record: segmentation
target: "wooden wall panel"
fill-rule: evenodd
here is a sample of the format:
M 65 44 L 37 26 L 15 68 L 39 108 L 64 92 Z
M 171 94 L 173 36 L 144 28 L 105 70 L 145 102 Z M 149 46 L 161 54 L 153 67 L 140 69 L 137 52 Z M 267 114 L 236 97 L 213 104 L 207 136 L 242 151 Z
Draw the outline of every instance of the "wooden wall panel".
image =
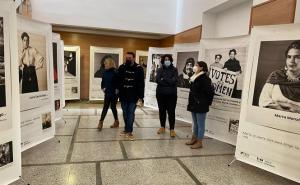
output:
M 200 42 L 202 31 L 202 25 L 198 26 L 194 28 L 190 29 L 180 33 L 176 34 L 175 37 L 174 43 L 176 44 L 185 43 L 189 43 Z
M 160 47 L 173 47 L 174 45 L 174 41 L 175 37 L 173 35 L 171 36 L 170 36 L 166 38 L 160 40 Z
M 90 46 L 106 47 L 110 47 L 123 48 L 124 55 L 129 51 L 144 50 L 148 50 L 149 47 L 160 47 L 161 40 L 149 39 L 144 39 L 125 37 L 108 36 L 104 35 L 88 34 L 82 33 L 60 32 L 56 32 L 61 35 L 61 39 L 64 40 L 64 45 L 76 45 L 80 46 L 81 52 L 81 57 L 80 88 L 81 94 L 80 96 L 81 100 L 89 100 L 89 86 L 90 64 Z
M 252 7 L 250 25 L 250 27 L 264 25 L 268 25 L 285 24 L 292 23 L 294 22 L 295 12 L 297 0 L 270 0 L 270 1 L 260 4 L 256 6 Z

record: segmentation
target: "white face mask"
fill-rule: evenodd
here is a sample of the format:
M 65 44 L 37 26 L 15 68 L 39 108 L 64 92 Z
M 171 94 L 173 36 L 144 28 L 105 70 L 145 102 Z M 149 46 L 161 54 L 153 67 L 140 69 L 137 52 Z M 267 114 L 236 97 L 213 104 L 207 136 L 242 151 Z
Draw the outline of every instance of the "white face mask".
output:
M 199 68 L 196 66 L 193 67 L 193 72 L 195 73 L 199 71 Z

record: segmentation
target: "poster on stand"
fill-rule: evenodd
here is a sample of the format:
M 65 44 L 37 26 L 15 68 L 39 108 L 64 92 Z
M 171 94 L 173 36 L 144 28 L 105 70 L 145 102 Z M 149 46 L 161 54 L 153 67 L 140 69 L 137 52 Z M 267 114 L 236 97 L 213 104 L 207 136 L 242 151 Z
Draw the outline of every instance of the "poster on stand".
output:
M 21 161 L 20 128 L 20 111 L 19 78 L 18 72 L 16 66 L 18 66 L 18 48 L 16 35 L 17 35 L 17 22 L 15 3 L 9 0 L 2 0 L 0 3 L 0 185 L 4 185 L 9 184 L 18 179 L 21 174 Z
M 52 35 L 53 41 L 53 75 L 54 85 L 53 83 L 54 89 L 54 101 L 55 117 L 55 121 L 56 121 L 62 118 L 62 75 L 61 77 L 62 71 L 62 66 L 63 61 L 62 58 L 63 54 L 62 50 L 61 45 L 60 35 L 58 34 L 53 33 L 53 37 Z
M 238 134 L 235 156 L 239 160 L 298 182 L 300 182 L 300 116 L 300 79 L 300 24 L 292 24 L 290 25 L 264 26 L 253 28 L 250 42 L 248 62 L 245 79 L 250 85 L 244 86 L 243 92 L 242 109 Z
M 18 35 L 17 35 L 19 55 L 19 83 L 21 103 L 21 145 L 23 151 L 36 145 L 54 136 L 55 129 L 55 125 L 51 125 L 49 129 L 45 130 L 39 127 L 43 123 L 42 119 L 37 119 L 37 113 L 41 111 L 49 113 L 48 119 L 54 120 L 54 90 L 53 86 L 54 82 L 53 75 L 53 69 L 52 28 L 50 24 L 35 21 L 18 16 L 17 22 L 18 24 Z M 43 131 L 41 135 L 37 134 L 37 127 L 41 133 Z M 31 119 L 34 120 L 31 124 L 27 121 Z
M 190 77 L 194 74 L 193 69 L 193 68 L 195 64 L 198 60 L 200 52 L 200 43 L 193 43 L 191 44 L 178 44 L 174 46 L 174 50 L 176 53 L 177 59 L 176 63 L 178 71 L 178 79 L 177 92 L 178 94 L 176 110 L 176 119 L 188 122 L 190 122 L 191 124 L 192 120 L 191 113 L 187 111 L 188 100 L 190 88 Z
M 65 96 L 65 100 L 76 100 L 80 99 L 80 47 L 78 46 L 64 46 L 64 76 Z
M 64 78 L 65 80 L 64 76 L 65 78 L 64 73 L 65 73 L 64 70 L 64 42 L 62 39 L 60 42 L 60 49 L 61 55 L 59 56 L 61 61 L 61 70 L 58 71 L 60 71 L 61 81 L 61 108 L 63 109 L 65 106 L 65 82 Z
M 206 136 L 217 139 L 221 141 L 236 145 L 237 134 L 239 123 L 241 99 L 244 80 L 244 76 L 247 65 L 247 60 L 249 41 L 249 36 L 242 36 L 238 37 L 234 37 L 214 39 L 201 39 L 201 56 L 199 60 L 205 61 L 208 66 L 209 74 L 215 89 L 215 94 L 214 99 L 206 118 Z
M 148 51 L 146 51 L 136 50 L 136 62 L 143 67 L 144 71 L 144 77 L 146 80 L 147 69 L 148 55 Z
M 101 88 L 102 77 L 105 70 L 105 66 L 104 65 L 105 61 L 109 61 L 110 60 L 114 61 L 116 67 L 117 69 L 119 65 L 123 63 L 123 48 L 113 48 L 99 47 L 91 46 L 90 49 L 90 82 L 89 99 L 92 100 L 104 100 L 104 93 L 102 89 Z
M 176 57 L 173 48 L 157 48 L 151 47 L 149 48 L 148 57 L 147 68 L 145 84 L 145 94 L 144 105 L 151 108 L 155 109 L 159 109 L 158 108 L 156 97 L 156 87 L 157 85 L 155 81 L 156 77 L 156 72 L 159 67 L 161 67 L 161 57 L 166 54 L 168 54 L 172 55 L 173 59 L 173 61 L 176 61 Z M 177 64 L 173 62 L 174 66 Z

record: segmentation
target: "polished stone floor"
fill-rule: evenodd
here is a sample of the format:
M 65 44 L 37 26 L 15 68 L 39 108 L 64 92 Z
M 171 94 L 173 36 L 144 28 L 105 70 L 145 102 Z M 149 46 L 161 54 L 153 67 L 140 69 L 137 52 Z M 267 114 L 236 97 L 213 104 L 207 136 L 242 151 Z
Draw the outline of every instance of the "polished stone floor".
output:
M 249 165 L 237 161 L 230 167 L 226 166 L 233 158 L 235 147 L 231 145 L 209 138 L 204 138 L 204 149 L 192 150 L 184 144 L 190 136 L 191 128 L 189 124 L 183 122 L 177 121 L 176 126 L 177 136 L 174 140 L 169 137 L 169 132 L 163 135 L 157 135 L 156 131 L 159 126 L 158 113 L 155 111 L 147 108 L 137 109 L 134 129 L 135 141 L 127 141 L 126 138 L 118 135 L 124 125 L 123 121 L 120 129 L 110 129 L 109 126 L 114 121 L 110 111 L 105 120 L 105 124 L 102 132 L 98 132 L 96 128 L 101 109 L 97 109 L 96 105 L 91 106 L 87 105 L 83 106 L 77 104 L 72 110 L 69 105 L 64 112 L 64 120 L 56 122 L 56 136 L 52 139 L 28 150 L 22 153 L 22 171 L 24 182 L 20 180 L 11 185 L 19 185 L 25 184 L 36 185 L 76 185 L 74 184 L 90 185 L 201 185 L 296 185 L 296 183 Z M 120 110 L 119 110 L 120 121 L 122 119 Z

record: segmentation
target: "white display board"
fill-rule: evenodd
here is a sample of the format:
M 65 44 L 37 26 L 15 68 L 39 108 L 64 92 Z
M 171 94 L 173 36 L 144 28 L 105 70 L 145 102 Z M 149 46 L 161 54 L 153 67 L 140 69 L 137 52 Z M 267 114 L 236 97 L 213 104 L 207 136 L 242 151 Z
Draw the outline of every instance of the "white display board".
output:
M 65 100 L 76 100 L 80 99 L 80 47 L 78 46 L 66 46 L 68 45 L 64 46 L 64 72 Z
M 157 69 L 161 66 L 160 60 L 163 55 L 168 54 L 172 55 L 174 61 L 173 63 L 175 67 L 176 65 L 176 57 L 173 48 L 156 48 L 150 47 L 149 49 L 148 56 L 147 69 L 145 85 L 145 94 L 144 105 L 151 108 L 155 109 L 159 109 L 158 108 L 156 97 L 156 89 L 157 85 L 155 81 L 156 73 Z
M 290 25 L 266 26 L 253 28 L 250 43 L 248 61 L 248 65 L 244 81 L 251 85 L 245 85 L 243 91 L 248 93 L 243 93 L 242 109 L 235 156 L 239 160 L 266 170 L 298 182 L 300 182 L 300 116 L 299 111 L 300 97 L 299 90 L 300 50 L 299 46 L 300 34 L 300 24 Z M 298 40 L 298 44 L 290 44 Z M 294 49 L 288 49 L 290 45 Z
M 247 64 L 247 58 L 249 42 L 249 36 L 243 36 L 239 37 L 233 37 L 214 39 L 201 39 L 201 55 L 198 59 L 207 62 L 209 71 L 209 75 L 215 88 L 215 94 L 214 99 L 206 118 L 206 136 L 217 139 L 221 141 L 236 145 L 236 141 L 239 123 L 242 90 L 244 85 L 244 76 Z
M 101 88 L 102 77 L 105 70 L 104 65 L 104 63 L 106 59 L 111 58 L 115 61 L 116 67 L 117 67 L 123 63 L 123 48 L 113 48 L 99 47 L 91 46 L 90 49 L 90 78 L 89 99 L 92 100 L 104 100 L 104 93 Z
M 55 121 L 56 121 L 62 118 L 63 114 L 62 113 L 62 95 L 63 97 L 62 90 L 62 78 L 63 60 L 62 56 L 64 55 L 62 51 L 61 44 L 60 35 L 55 33 L 54 32 L 52 36 L 53 40 L 53 75 L 54 85 L 53 83 L 54 91 L 54 99 L 55 117 Z
M 61 87 L 62 85 L 61 90 L 62 95 L 61 100 L 61 107 L 64 108 L 65 106 L 65 82 L 64 78 L 65 80 L 64 76 L 65 77 L 64 73 L 65 75 L 64 68 L 64 41 L 62 40 L 60 41 L 61 57 L 60 55 L 61 59 L 61 71 L 60 69 L 61 75 Z
M 144 71 L 144 78 L 146 78 L 147 70 L 148 55 L 148 51 L 136 50 L 136 63 L 140 64 L 143 67 Z
M 50 24 L 35 21 L 18 16 L 17 18 L 18 28 L 17 41 L 18 39 L 19 61 L 19 79 L 21 104 L 21 143 L 23 151 L 53 137 L 55 132 L 54 115 L 53 69 L 52 38 L 52 28 Z
M 5 0 L 0 2 L 0 97 L 0 154 L 1 152 L 0 161 L 0 185 L 6 185 L 18 179 L 21 174 L 21 168 L 20 123 L 20 104 L 19 91 L 18 72 L 15 67 L 18 66 L 18 58 L 17 60 L 18 52 L 17 47 L 18 47 L 16 38 L 17 32 L 16 13 L 15 4 L 13 1 Z

